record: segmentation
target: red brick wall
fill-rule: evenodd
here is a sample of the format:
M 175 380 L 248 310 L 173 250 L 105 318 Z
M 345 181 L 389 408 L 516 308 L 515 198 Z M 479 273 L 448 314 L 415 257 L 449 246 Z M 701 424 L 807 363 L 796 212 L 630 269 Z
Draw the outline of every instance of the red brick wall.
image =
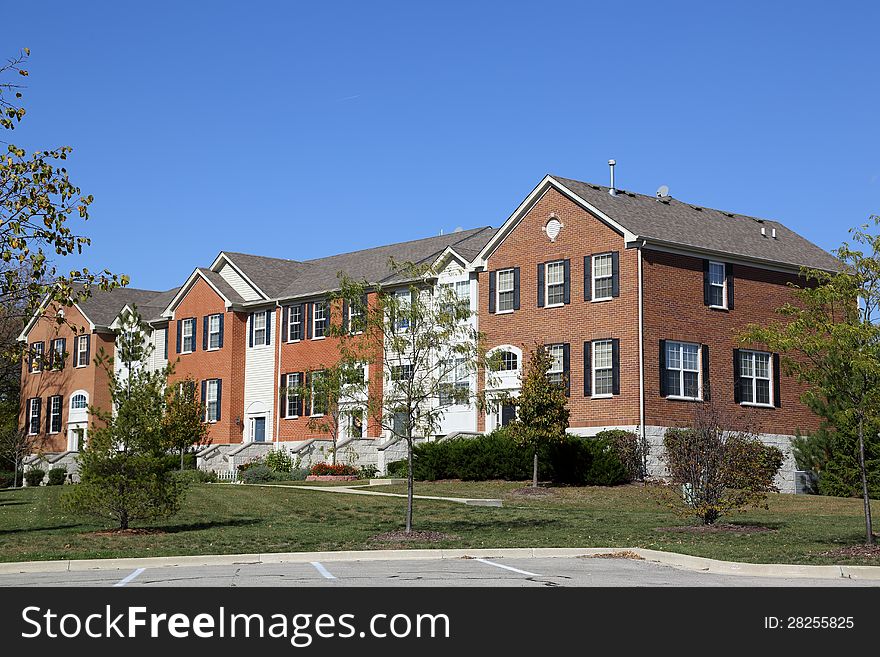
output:
M 639 408 L 637 251 L 626 249 L 621 235 L 555 190 L 550 190 L 541 198 L 491 256 L 488 263 L 489 271 L 520 266 L 520 309 L 508 314 L 492 314 L 488 312 L 489 287 L 487 271 L 479 274 L 479 321 L 489 349 L 502 344 L 512 344 L 522 348 L 526 368 L 529 353 L 536 344 L 570 343 L 570 427 L 583 427 L 638 423 Z M 620 395 L 603 399 L 584 398 L 583 350 L 585 341 L 615 337 L 620 340 Z M 611 251 L 619 251 L 620 296 L 607 301 L 593 302 L 584 300 L 584 256 Z M 570 258 L 570 304 L 553 308 L 537 308 L 537 265 L 548 261 Z M 555 241 L 551 242 L 541 230 L 552 216 L 558 218 L 564 226 Z M 480 418 L 480 429 L 484 428 L 484 418 Z

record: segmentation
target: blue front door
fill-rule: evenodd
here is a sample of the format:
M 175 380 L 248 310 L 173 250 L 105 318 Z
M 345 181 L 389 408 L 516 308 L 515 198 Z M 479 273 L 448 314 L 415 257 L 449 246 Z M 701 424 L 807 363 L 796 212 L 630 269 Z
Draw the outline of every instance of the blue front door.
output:
M 253 419 L 253 441 L 258 442 L 265 442 L 266 417 L 258 417 Z

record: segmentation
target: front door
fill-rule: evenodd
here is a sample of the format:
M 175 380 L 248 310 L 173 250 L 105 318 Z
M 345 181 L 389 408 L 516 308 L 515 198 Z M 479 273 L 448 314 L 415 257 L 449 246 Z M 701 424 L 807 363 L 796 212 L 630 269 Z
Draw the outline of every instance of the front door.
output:
M 79 451 L 82 445 L 85 431 L 83 428 L 70 428 L 68 431 L 68 451 Z
M 255 442 L 265 442 L 266 417 L 256 417 L 251 420 L 252 428 L 252 440 Z

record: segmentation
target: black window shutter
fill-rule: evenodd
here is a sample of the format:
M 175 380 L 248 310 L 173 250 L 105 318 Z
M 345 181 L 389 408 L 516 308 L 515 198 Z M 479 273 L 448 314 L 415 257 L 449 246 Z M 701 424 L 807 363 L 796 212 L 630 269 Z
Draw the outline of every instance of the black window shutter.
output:
M 667 396 L 666 381 L 666 340 L 659 340 L 659 378 L 660 394 L 663 398 Z
M 544 307 L 545 303 L 544 299 L 545 285 L 545 263 L 541 263 L 537 265 L 537 307 Z
M 201 384 L 201 404 L 205 407 L 204 414 L 204 418 L 207 419 L 207 411 L 206 407 L 207 403 L 207 381 L 202 379 Z
M 619 252 L 615 251 L 611 253 L 612 261 L 612 297 L 619 297 Z
M 570 396 L 570 344 L 566 342 L 563 346 L 563 373 L 566 396 Z
M 343 334 L 348 334 L 349 328 L 349 303 L 347 299 L 343 299 L 342 304 L 342 308 L 341 329 Z
M 300 416 L 304 415 L 303 388 L 304 374 L 305 373 L 301 372 L 297 374 L 297 385 L 299 389 L 297 393 L 298 395 L 298 399 L 296 413 L 299 417 Z
M 33 344 L 30 344 L 28 351 L 27 367 L 29 374 L 33 370 L 33 366 L 34 358 L 35 353 Z
M 781 382 L 780 357 L 778 353 L 774 353 L 772 356 L 773 378 L 773 403 L 776 408 L 781 408 Z
M 312 313 L 313 303 L 309 302 L 310 303 L 305 304 L 306 311 L 304 315 L 304 321 L 306 325 L 307 329 L 307 335 L 308 339 L 312 339 L 313 335 L 313 328 Z
M 176 353 L 179 354 L 181 353 L 182 345 L 182 320 L 177 320 L 176 345 Z
M 563 304 L 570 304 L 570 259 L 565 259 L 563 264 L 564 266 L 564 276 L 563 299 Z
M 281 380 L 281 389 L 279 392 L 279 418 L 286 418 L 288 389 L 289 385 L 289 374 L 283 374 Z
M 254 325 L 255 313 L 251 313 L 249 321 L 249 347 L 254 347 Z
M 265 345 L 271 345 L 271 338 L 272 326 L 274 314 L 272 310 L 268 310 L 264 312 L 266 317 Z
M 734 399 L 735 403 L 740 403 L 742 400 L 740 371 L 740 349 L 733 349 L 733 372 L 734 394 Z
M 489 313 L 495 313 L 496 309 L 496 271 L 489 271 L 489 290 L 488 307 Z
M 592 343 L 588 341 L 583 343 L 583 347 L 584 351 L 583 356 L 584 396 L 587 397 L 591 396 L 592 373 L 591 364 L 591 357 Z
M 619 339 L 612 339 L 612 395 L 620 395 L 620 381 L 619 348 Z
M 584 256 L 584 301 L 591 301 L 592 274 L 591 271 L 591 256 Z
M 218 422 L 221 420 L 222 398 L 222 379 L 217 379 L 217 407 L 216 418 Z
M 289 307 L 285 306 L 283 309 L 282 314 L 281 339 L 282 342 L 287 342 L 289 339 L 288 327 L 289 321 Z
M 207 351 L 208 347 L 209 320 L 209 316 L 203 316 L 203 350 Z
M 224 315 L 220 313 L 219 318 L 219 348 L 223 348 L 224 334 Z
M 700 350 L 701 352 L 701 364 L 702 374 L 703 390 L 702 401 L 709 401 L 711 393 L 710 374 L 709 347 L 705 344 L 701 344 Z
M 513 271 L 514 275 L 514 282 L 513 305 L 513 310 L 520 310 L 520 267 L 515 267 Z
M 86 341 L 86 359 L 87 365 L 91 363 L 90 355 L 91 347 L 91 337 L 92 336 L 88 335 Z
M 728 310 L 734 310 L 734 284 L 733 265 L 727 263 L 725 265 L 725 269 L 727 288 L 727 306 Z
M 303 407 L 301 416 L 310 416 L 311 397 L 309 387 L 310 373 L 306 372 L 301 380 L 303 381 L 301 399 L 301 403 Z M 308 399 L 304 398 L 308 397 Z
M 703 277 L 704 305 L 709 307 L 710 303 L 710 287 L 709 264 L 709 260 L 703 260 Z

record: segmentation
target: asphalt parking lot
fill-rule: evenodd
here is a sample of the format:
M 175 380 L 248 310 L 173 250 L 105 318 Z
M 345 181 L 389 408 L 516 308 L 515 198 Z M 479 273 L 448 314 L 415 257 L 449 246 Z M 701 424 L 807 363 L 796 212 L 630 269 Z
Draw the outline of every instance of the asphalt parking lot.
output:
M 880 586 L 880 580 L 762 577 L 695 572 L 641 560 L 574 557 L 550 558 L 472 558 L 409 560 L 363 560 L 289 563 L 247 563 L 211 566 L 183 566 L 6 574 L 0 575 L 0 587 L 31 586 L 126 587 L 231 587 L 244 586 L 267 587 L 346 587 L 369 586 L 405 587 L 410 586 L 458 587 L 479 586 L 502 587 L 545 587 L 692 586 L 697 587 L 778 586 Z

